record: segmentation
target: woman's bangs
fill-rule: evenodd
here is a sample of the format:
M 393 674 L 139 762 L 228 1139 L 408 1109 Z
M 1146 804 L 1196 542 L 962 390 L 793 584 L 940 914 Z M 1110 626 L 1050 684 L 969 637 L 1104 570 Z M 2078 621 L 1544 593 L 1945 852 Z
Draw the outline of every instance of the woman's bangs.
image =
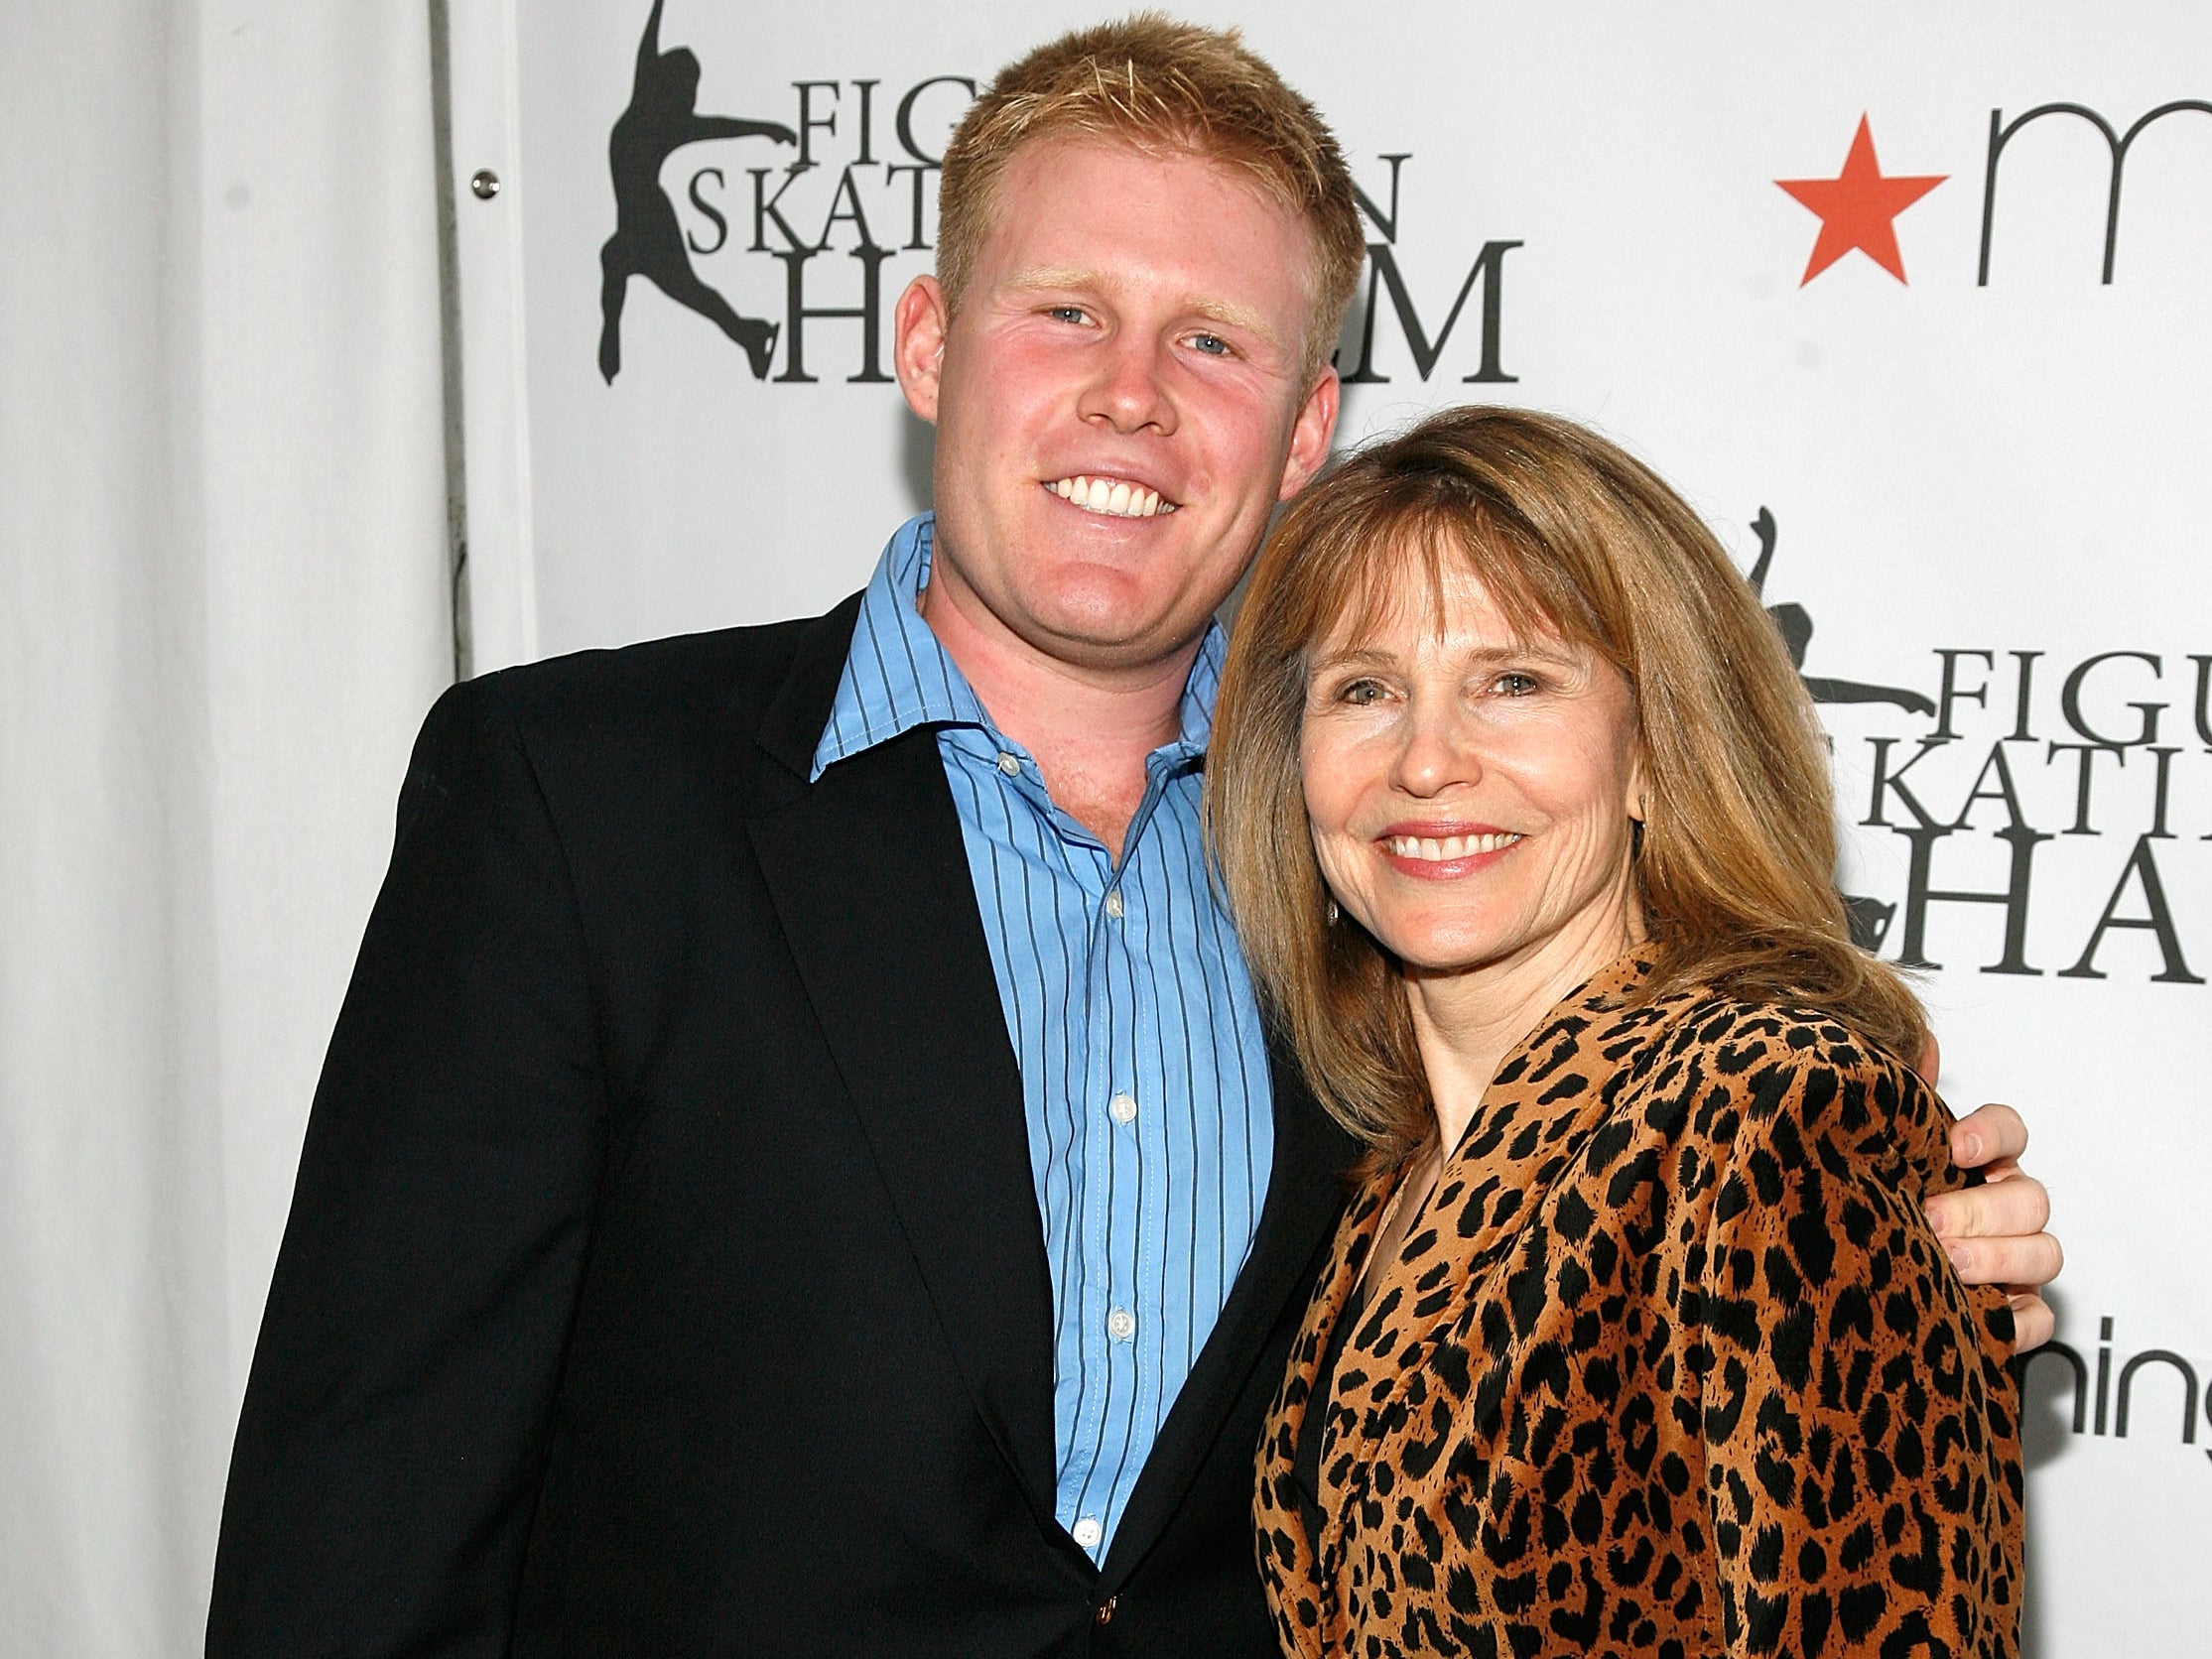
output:
M 1337 568 L 1315 583 L 1312 623 L 1300 633 L 1316 646 L 1333 640 L 1355 650 L 1405 619 L 1409 605 L 1421 605 L 1427 626 L 1440 638 L 1447 623 L 1447 574 L 1457 572 L 1473 576 L 1489 594 L 1519 643 L 1557 642 L 1586 646 L 1610 657 L 1585 603 L 1557 563 L 1527 536 L 1502 526 L 1495 513 L 1430 500 L 1410 509 L 1373 511 L 1342 526 L 1323 559 Z

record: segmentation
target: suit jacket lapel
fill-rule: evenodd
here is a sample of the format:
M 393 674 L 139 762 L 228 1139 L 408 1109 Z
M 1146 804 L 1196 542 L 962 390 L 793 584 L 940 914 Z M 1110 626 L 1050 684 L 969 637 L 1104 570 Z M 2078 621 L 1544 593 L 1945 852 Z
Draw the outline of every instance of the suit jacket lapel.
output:
M 1055 1468 L 1050 1278 L 1034 1192 L 1021 1087 L 970 876 L 960 827 L 932 730 L 917 729 L 835 766 L 780 808 L 750 819 L 746 828 L 795 960 L 976 1409 L 1045 1521 L 1052 1518 Z M 760 743 L 800 780 L 809 768 L 848 645 L 857 602 L 847 602 L 812 630 L 760 733 Z
M 1287 1306 L 1305 1297 L 1344 1201 L 1343 1175 L 1358 1153 L 1350 1138 L 1330 1120 L 1305 1086 L 1288 1046 L 1270 1041 L 1269 1065 L 1273 1081 L 1275 1145 L 1268 1190 L 1251 1247 L 1223 1311 L 1157 1436 L 1115 1534 L 1105 1569 L 1108 1589 L 1131 1573 L 1171 1519 L 1223 1428 Z M 1224 1448 L 1247 1467 L 1255 1446 Z
M 932 732 L 916 731 L 838 765 L 804 785 L 852 637 L 857 595 L 810 628 L 758 737 L 792 777 L 789 804 L 750 821 L 747 829 L 797 962 L 978 1409 L 1045 1524 L 1054 1518 L 1053 1345 L 1050 1273 L 1035 1197 L 1017 1063 L 1005 1030 L 956 813 Z M 1357 1151 L 1312 1098 L 1286 1046 L 1271 1045 L 1276 1151 L 1254 1242 L 1214 1330 L 1162 1426 L 1116 1531 L 1106 1569 L 1109 1584 L 1126 1578 L 1171 1520 L 1290 1302 L 1305 1294 L 1343 1201 L 1342 1175 Z

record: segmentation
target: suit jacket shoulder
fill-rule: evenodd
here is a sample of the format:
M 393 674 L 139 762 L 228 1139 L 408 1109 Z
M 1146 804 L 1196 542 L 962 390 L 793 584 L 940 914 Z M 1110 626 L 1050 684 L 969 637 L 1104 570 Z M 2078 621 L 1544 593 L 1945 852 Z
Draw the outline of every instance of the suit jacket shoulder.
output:
M 848 647 L 859 594 L 819 617 L 666 638 L 615 649 L 586 651 L 506 669 L 449 690 L 428 725 L 432 731 L 449 719 L 501 733 L 551 774 L 583 784 L 602 784 L 622 775 L 631 785 L 685 790 L 702 773 L 750 772 L 756 745 L 802 774 L 827 716 Z

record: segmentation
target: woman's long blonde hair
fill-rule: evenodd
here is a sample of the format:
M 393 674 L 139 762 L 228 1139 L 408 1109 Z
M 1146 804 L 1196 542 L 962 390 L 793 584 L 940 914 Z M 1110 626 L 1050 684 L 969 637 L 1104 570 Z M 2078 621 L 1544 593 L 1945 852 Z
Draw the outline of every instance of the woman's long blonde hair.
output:
M 1437 413 L 1401 436 L 1355 452 L 1291 506 L 1259 556 L 1230 646 L 1208 756 L 1206 815 L 1219 871 L 1265 1005 L 1284 1024 L 1319 1099 L 1387 1166 L 1434 1134 L 1434 1119 L 1396 961 L 1360 927 L 1332 923 L 1304 807 L 1299 763 L 1310 655 L 1349 614 L 1356 635 L 1425 574 L 1432 598 L 1445 560 L 1465 565 L 1517 629 L 1587 646 L 1626 673 L 1633 691 L 1644 754 L 1647 810 L 1633 876 L 1654 965 L 1646 996 L 1704 982 L 1733 996 L 1819 1008 L 1908 1062 L 1922 1051 L 1928 1031 L 1918 1000 L 1894 969 L 1853 945 L 1835 879 L 1837 848 L 1825 741 L 1779 633 L 1713 535 L 1670 487 L 1617 446 L 1564 419 L 1518 410 L 1474 406 Z

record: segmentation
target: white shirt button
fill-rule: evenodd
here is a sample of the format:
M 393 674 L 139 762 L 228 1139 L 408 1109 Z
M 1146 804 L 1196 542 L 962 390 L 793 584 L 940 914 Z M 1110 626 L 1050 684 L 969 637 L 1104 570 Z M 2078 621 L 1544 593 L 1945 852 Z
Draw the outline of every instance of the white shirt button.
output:
M 1021 768 L 1020 757 L 1010 752 L 1003 751 L 998 754 L 996 764 L 1001 773 L 1009 777 L 1018 775 Z
M 1109 1313 L 1106 1323 L 1107 1333 L 1113 1341 L 1126 1342 L 1133 1338 L 1136 1328 L 1135 1316 L 1129 1310 L 1116 1308 Z
M 1108 891 L 1105 900 L 1105 909 L 1107 916 L 1117 920 L 1122 918 L 1124 913 L 1124 904 L 1120 890 L 1116 888 Z
M 1137 1103 L 1130 1094 L 1123 1092 L 1112 1096 L 1108 1105 L 1108 1111 L 1113 1120 L 1124 1125 L 1133 1121 L 1137 1114 Z
M 1083 1516 L 1077 1520 L 1072 1530 L 1073 1537 L 1080 1546 L 1088 1550 L 1098 1547 L 1103 1538 L 1103 1524 L 1094 1516 Z

